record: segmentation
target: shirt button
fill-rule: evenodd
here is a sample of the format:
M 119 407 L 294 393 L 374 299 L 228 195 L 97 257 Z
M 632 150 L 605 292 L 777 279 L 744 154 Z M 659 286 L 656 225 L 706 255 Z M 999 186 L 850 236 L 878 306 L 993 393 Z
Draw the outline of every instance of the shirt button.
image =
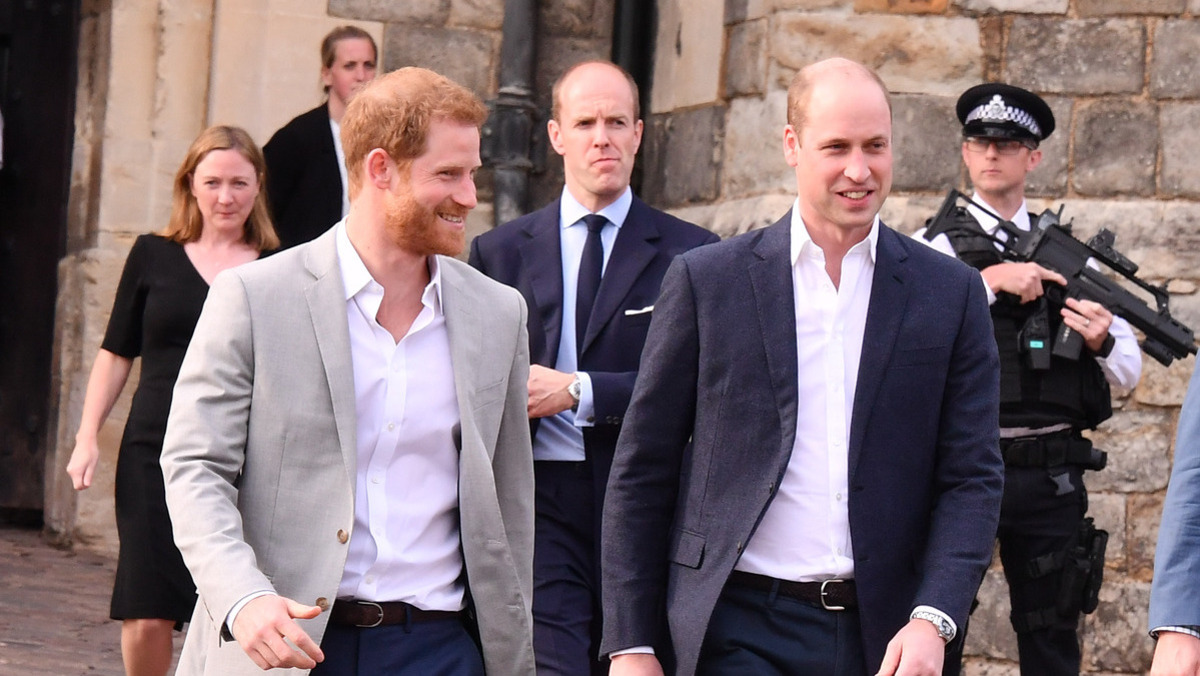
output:
M 837 501 L 841 501 L 843 496 L 842 495 L 841 493 L 837 493 L 835 496 L 835 497 Z
M 376 485 L 381 483 L 380 475 L 376 474 L 371 477 L 371 482 Z
M 395 427 L 394 423 L 389 422 L 387 426 L 387 430 L 389 431 L 393 431 Z
M 367 576 L 366 575 L 365 582 L 368 584 L 372 584 L 372 586 L 375 582 L 375 577 L 371 575 Z
M 349 537 L 348 533 L 344 530 L 338 530 L 337 534 L 337 538 L 340 543 L 344 544 L 348 542 Z

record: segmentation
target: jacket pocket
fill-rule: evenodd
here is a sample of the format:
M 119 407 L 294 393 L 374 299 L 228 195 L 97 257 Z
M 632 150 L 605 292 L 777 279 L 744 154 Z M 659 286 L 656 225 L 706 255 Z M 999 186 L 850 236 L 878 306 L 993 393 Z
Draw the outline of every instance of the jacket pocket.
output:
M 681 529 L 676 529 L 672 533 L 668 557 L 672 562 L 695 569 L 701 567 L 705 546 L 705 536 Z

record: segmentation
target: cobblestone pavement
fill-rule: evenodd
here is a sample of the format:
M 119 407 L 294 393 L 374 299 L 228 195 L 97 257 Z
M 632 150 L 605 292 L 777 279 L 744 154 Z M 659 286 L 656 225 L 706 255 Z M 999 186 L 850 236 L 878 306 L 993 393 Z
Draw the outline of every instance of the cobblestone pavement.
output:
M 43 538 L 39 530 L 0 525 L 0 676 L 122 676 L 124 672 L 120 652 L 120 624 L 107 618 L 116 560 L 86 551 L 74 552 L 53 547 Z M 177 652 L 183 636 L 179 634 L 176 641 Z

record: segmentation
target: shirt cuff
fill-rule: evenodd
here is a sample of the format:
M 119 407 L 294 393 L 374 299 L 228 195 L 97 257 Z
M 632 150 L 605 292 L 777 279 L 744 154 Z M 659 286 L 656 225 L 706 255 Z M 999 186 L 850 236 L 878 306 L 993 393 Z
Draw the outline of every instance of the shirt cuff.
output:
M 644 654 L 655 655 L 655 652 L 653 648 L 649 646 L 635 646 L 630 648 L 614 651 L 609 654 L 609 658 L 622 655 L 633 654 Z
M 1173 632 L 1186 634 L 1194 637 L 1200 639 L 1200 627 L 1196 626 L 1172 625 L 1167 625 L 1150 630 L 1151 637 L 1157 639 L 1162 632 Z
M 575 412 L 574 423 L 576 427 L 593 427 L 595 416 L 595 404 L 590 374 L 583 372 L 577 372 L 575 375 L 579 378 L 580 384 L 580 398 Z
M 227 616 L 225 623 L 226 630 L 232 637 L 232 627 L 239 612 L 251 601 L 262 596 L 273 595 L 275 592 L 267 590 L 254 592 L 244 597 L 235 604 Z
M 925 605 L 920 605 L 913 609 L 912 613 L 923 612 L 935 614 L 942 618 L 950 626 L 950 635 L 946 640 L 947 644 L 957 636 L 957 625 L 950 616 L 936 608 Z

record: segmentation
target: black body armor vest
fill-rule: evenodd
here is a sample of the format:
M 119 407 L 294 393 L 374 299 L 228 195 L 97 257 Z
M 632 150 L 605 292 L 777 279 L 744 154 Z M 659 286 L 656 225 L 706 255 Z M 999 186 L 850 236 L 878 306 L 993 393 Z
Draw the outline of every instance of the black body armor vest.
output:
M 1063 306 L 1060 294 L 1045 294 L 1038 301 L 1022 304 L 1016 295 L 1000 292 L 991 310 L 1001 367 L 1000 390 L 1000 427 L 1043 427 L 1068 422 L 1077 429 L 1094 427 L 1112 415 L 1110 390 L 1100 366 L 1086 348 L 1077 361 L 1052 355 L 1049 369 L 1037 370 L 1030 368 L 1023 353 L 1021 331 L 1033 314 L 1044 311 L 1048 324 L 1048 339 L 1056 334 L 1062 322 L 1061 311 Z M 1004 261 L 992 240 L 965 208 L 958 207 L 954 214 L 955 226 L 945 233 L 960 260 L 980 270 Z

